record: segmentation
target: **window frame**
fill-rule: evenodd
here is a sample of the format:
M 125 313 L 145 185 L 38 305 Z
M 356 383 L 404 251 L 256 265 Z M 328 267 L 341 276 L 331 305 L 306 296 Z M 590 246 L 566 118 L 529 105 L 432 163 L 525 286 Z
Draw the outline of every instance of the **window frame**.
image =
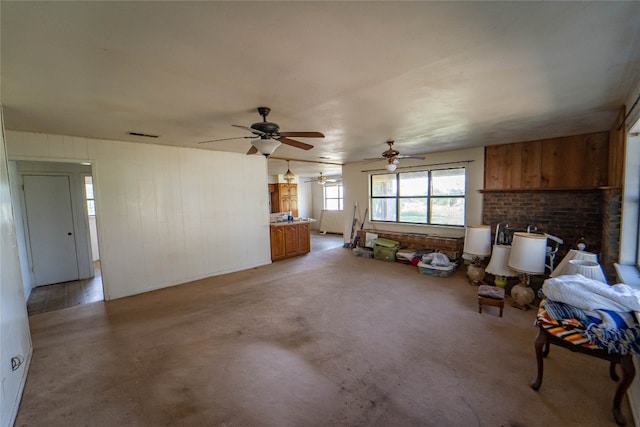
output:
M 339 211 L 344 210 L 344 188 L 342 183 L 338 182 L 339 183 L 326 183 L 322 185 L 323 189 L 323 210 Z M 338 187 L 338 197 L 327 197 L 327 193 L 326 189 L 330 187 Z M 327 200 L 338 200 L 338 209 L 327 209 Z
M 93 176 L 88 174 L 83 175 L 83 185 L 85 204 L 85 209 L 87 213 L 88 217 L 95 217 L 96 213 L 95 190 L 93 182 Z M 92 193 L 93 197 L 89 197 L 89 195 L 87 192 L 87 185 L 91 185 Z M 93 206 L 93 214 L 89 210 L 90 201 Z M 88 177 L 91 181 L 89 184 L 86 182 Z
M 466 182 L 468 174 L 467 168 L 463 166 L 455 166 L 455 167 L 432 169 L 420 169 L 416 170 L 375 173 L 369 174 L 369 200 L 370 220 L 374 222 L 409 225 L 430 226 L 464 227 L 466 222 L 467 187 Z M 433 222 L 433 201 L 439 199 L 453 199 L 451 198 L 463 199 L 463 215 L 461 224 L 445 224 Z M 462 170 L 464 175 L 465 183 L 462 195 L 448 194 L 444 194 L 434 195 L 433 182 L 433 172 L 445 171 L 446 170 Z M 401 193 L 401 175 L 415 173 L 418 172 L 427 172 L 427 196 L 421 196 L 411 195 L 403 196 Z M 401 221 L 401 201 L 404 199 L 417 199 L 422 198 L 426 199 L 427 218 L 425 222 L 415 222 Z M 374 196 L 373 192 L 374 190 L 373 177 L 381 175 L 395 175 L 395 195 L 391 196 L 387 195 L 378 196 Z M 373 206 L 375 200 L 384 200 L 395 199 L 395 220 L 390 220 L 374 219 L 373 216 L 374 211 Z

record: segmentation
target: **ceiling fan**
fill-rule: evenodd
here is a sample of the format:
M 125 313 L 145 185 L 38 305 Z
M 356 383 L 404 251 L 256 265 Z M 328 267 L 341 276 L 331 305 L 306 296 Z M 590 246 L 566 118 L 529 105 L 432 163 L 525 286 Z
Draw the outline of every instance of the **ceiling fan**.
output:
M 199 144 L 236 139 L 247 139 L 245 138 L 255 139 L 251 141 L 252 147 L 248 150 L 247 154 L 253 154 L 259 152 L 266 156 L 270 156 L 281 143 L 305 150 L 313 149 L 312 145 L 296 140 L 289 138 L 292 137 L 317 138 L 325 138 L 321 132 L 281 132 L 278 124 L 272 122 L 268 122 L 266 119 L 271 110 L 267 107 L 258 107 L 257 110 L 262 117 L 264 121 L 253 123 L 250 127 L 239 125 L 232 125 L 232 126 L 247 130 L 253 133 L 253 136 L 245 136 L 219 139 L 199 142 Z
M 390 140 L 385 143 L 390 147 L 382 153 L 380 158 L 368 159 L 364 159 L 370 161 L 383 160 L 387 160 L 387 164 L 385 167 L 388 171 L 392 172 L 396 170 L 396 168 L 399 163 L 399 159 L 404 159 L 423 160 L 426 158 L 422 156 L 417 156 L 401 155 L 397 150 L 393 149 L 394 140 Z
M 329 182 L 331 182 L 332 183 L 340 181 L 337 179 L 330 179 L 325 176 L 324 177 L 322 172 L 320 172 L 320 176 L 317 178 L 310 180 L 304 182 L 316 182 L 321 185 L 324 185 Z

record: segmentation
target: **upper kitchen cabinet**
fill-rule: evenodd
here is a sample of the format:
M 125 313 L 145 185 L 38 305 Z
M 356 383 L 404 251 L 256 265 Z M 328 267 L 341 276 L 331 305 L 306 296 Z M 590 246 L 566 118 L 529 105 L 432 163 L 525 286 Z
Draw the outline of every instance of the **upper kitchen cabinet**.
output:
M 277 184 L 270 184 L 269 188 L 271 196 L 271 213 L 283 212 L 287 212 L 291 211 L 293 217 L 298 217 L 297 188 L 297 184 L 289 184 L 279 183 Z

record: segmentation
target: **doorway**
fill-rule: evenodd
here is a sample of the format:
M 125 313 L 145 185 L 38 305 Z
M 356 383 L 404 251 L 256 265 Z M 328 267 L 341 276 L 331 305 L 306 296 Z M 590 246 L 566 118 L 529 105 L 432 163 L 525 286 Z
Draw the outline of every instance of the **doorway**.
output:
M 23 274 L 29 315 L 105 300 L 104 295 L 99 255 L 95 205 L 91 165 L 69 163 L 27 162 L 17 161 L 17 168 L 22 185 L 21 215 L 15 214 L 23 222 L 22 235 L 17 237 L 25 248 Z

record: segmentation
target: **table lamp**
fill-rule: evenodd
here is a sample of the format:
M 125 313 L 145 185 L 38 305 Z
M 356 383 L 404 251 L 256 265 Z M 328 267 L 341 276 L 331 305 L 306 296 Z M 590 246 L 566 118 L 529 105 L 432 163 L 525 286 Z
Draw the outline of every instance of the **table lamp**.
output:
M 546 243 L 547 239 L 545 235 L 521 232 L 516 232 L 513 237 L 511 250 L 508 263 L 508 267 L 522 274 L 522 278 L 521 282 L 514 286 L 511 291 L 511 295 L 514 301 L 514 307 L 524 310 L 529 310 L 529 304 L 533 302 L 535 298 L 534 291 L 529 287 L 530 275 L 544 273 L 545 269 Z
M 565 255 L 565 256 L 555 269 L 551 272 L 550 277 L 557 277 L 562 275 L 571 274 L 575 274 L 575 268 L 571 266 L 570 261 L 573 260 L 583 260 L 598 263 L 597 255 L 594 253 L 572 249 Z
M 494 282 L 497 287 L 505 288 L 507 280 L 507 277 L 513 277 L 518 276 L 518 272 L 513 270 L 508 267 L 508 262 L 511 250 L 511 245 L 494 245 L 490 261 L 485 271 L 495 276 L 495 280 Z
M 596 262 L 580 259 L 569 260 L 569 267 L 566 274 L 580 274 L 585 277 L 604 283 L 608 283 L 606 279 L 603 271 L 600 265 Z
M 484 279 L 485 271 L 480 262 L 480 258 L 488 257 L 491 253 L 491 228 L 487 225 L 476 225 L 474 226 L 467 226 L 465 232 L 465 236 L 463 252 L 472 256 L 472 262 L 467 269 L 467 274 L 471 284 L 478 284 Z

